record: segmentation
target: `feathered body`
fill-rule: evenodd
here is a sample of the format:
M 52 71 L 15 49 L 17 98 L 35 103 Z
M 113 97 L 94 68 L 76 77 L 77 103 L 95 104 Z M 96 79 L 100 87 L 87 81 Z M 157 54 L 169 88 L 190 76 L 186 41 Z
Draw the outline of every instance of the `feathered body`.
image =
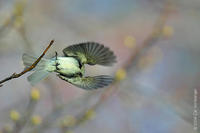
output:
M 71 76 L 78 73 L 81 73 L 81 68 L 82 68 L 79 63 L 77 59 L 73 57 L 57 57 L 57 60 L 56 58 L 50 59 L 48 63 L 46 63 L 47 67 L 46 65 L 46 70 L 50 72 L 56 72 L 62 74 L 62 75 Z
M 113 53 L 112 51 L 100 44 L 92 42 L 85 42 L 87 43 L 83 43 L 72 45 L 64 49 L 63 52 L 65 56 L 61 57 L 57 57 L 57 56 L 50 59 L 42 59 L 38 64 L 34 70 L 36 71 L 28 77 L 28 80 L 33 86 L 41 80 L 47 77 L 50 72 L 54 72 L 58 73 L 57 75 L 62 79 L 74 85 L 84 89 L 88 89 L 88 90 L 100 88 L 109 85 L 113 80 L 112 76 L 103 75 L 91 77 L 84 77 L 85 69 L 84 64 L 94 65 L 97 64 L 102 65 L 109 66 L 116 62 L 116 58 Z M 25 66 L 28 67 L 36 60 L 36 58 L 26 54 L 24 54 L 23 57 L 23 61 Z

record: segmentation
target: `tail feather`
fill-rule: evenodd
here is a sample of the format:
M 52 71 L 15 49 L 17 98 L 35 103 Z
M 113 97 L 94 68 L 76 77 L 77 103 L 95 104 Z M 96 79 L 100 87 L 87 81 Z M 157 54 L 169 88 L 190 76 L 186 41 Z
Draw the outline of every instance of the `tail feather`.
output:
M 25 68 L 29 67 L 38 59 L 35 57 L 31 56 L 27 54 L 23 54 L 22 58 L 24 66 L 25 66 Z M 35 70 L 43 70 L 45 68 L 47 60 L 45 59 L 41 59 L 40 61 L 34 69 Z
M 28 80 L 31 84 L 32 85 L 34 86 L 35 85 L 39 82 L 44 79 L 48 76 L 49 72 L 45 70 L 38 70 L 36 71 L 29 76 L 28 76 L 27 80 L 28 78 Z
M 49 73 L 46 69 L 47 67 L 48 60 L 46 59 L 41 59 L 40 61 L 33 70 L 34 70 L 36 71 L 26 78 L 28 79 L 28 81 L 32 84 L 30 85 L 34 85 L 36 84 L 40 81 L 47 77 Z M 25 68 L 29 67 L 38 59 L 35 57 L 31 56 L 27 54 L 23 54 L 22 58 L 24 66 L 25 66 Z

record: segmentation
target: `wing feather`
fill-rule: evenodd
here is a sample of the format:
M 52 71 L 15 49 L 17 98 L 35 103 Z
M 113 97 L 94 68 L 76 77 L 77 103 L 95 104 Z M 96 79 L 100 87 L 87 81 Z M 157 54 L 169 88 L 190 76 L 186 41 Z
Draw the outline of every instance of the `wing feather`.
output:
M 87 43 L 83 43 L 72 45 L 64 49 L 63 52 L 65 56 L 72 56 L 78 58 L 81 62 L 83 64 L 88 64 L 93 65 L 97 64 L 102 65 L 109 66 L 116 62 L 116 57 L 112 51 L 108 48 L 101 44 L 94 42 L 85 42 Z
M 62 75 L 58 75 L 60 78 L 78 87 L 82 88 L 86 90 L 92 90 L 105 87 L 106 86 L 107 86 L 113 82 L 113 77 L 105 75 L 96 76 L 92 77 L 80 77 L 72 78 L 68 78 Z

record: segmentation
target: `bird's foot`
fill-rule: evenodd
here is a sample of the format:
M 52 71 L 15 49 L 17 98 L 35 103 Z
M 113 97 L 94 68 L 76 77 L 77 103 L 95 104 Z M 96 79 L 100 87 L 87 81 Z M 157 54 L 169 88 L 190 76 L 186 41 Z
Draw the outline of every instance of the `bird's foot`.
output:
M 56 50 L 55 52 L 55 66 L 57 71 L 61 69 L 57 67 L 59 66 L 60 65 L 57 61 L 58 57 L 58 54 Z
M 56 50 L 55 52 L 55 57 L 57 61 L 58 54 Z
M 56 69 L 57 70 L 61 70 L 58 66 L 60 65 L 57 61 L 55 65 Z

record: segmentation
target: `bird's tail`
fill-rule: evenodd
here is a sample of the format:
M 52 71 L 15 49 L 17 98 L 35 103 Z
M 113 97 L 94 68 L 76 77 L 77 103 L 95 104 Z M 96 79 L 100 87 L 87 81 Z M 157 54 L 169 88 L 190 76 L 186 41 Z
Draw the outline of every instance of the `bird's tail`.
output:
M 44 79 L 48 76 L 49 73 L 46 68 L 48 61 L 47 59 L 41 59 L 40 61 L 34 69 L 32 70 L 36 71 L 26 78 L 28 79 L 28 81 L 32 84 L 30 85 L 34 85 L 36 84 L 40 81 Z M 35 57 L 31 56 L 27 54 L 23 54 L 22 58 L 24 66 L 25 66 L 25 68 L 29 67 L 38 59 Z

